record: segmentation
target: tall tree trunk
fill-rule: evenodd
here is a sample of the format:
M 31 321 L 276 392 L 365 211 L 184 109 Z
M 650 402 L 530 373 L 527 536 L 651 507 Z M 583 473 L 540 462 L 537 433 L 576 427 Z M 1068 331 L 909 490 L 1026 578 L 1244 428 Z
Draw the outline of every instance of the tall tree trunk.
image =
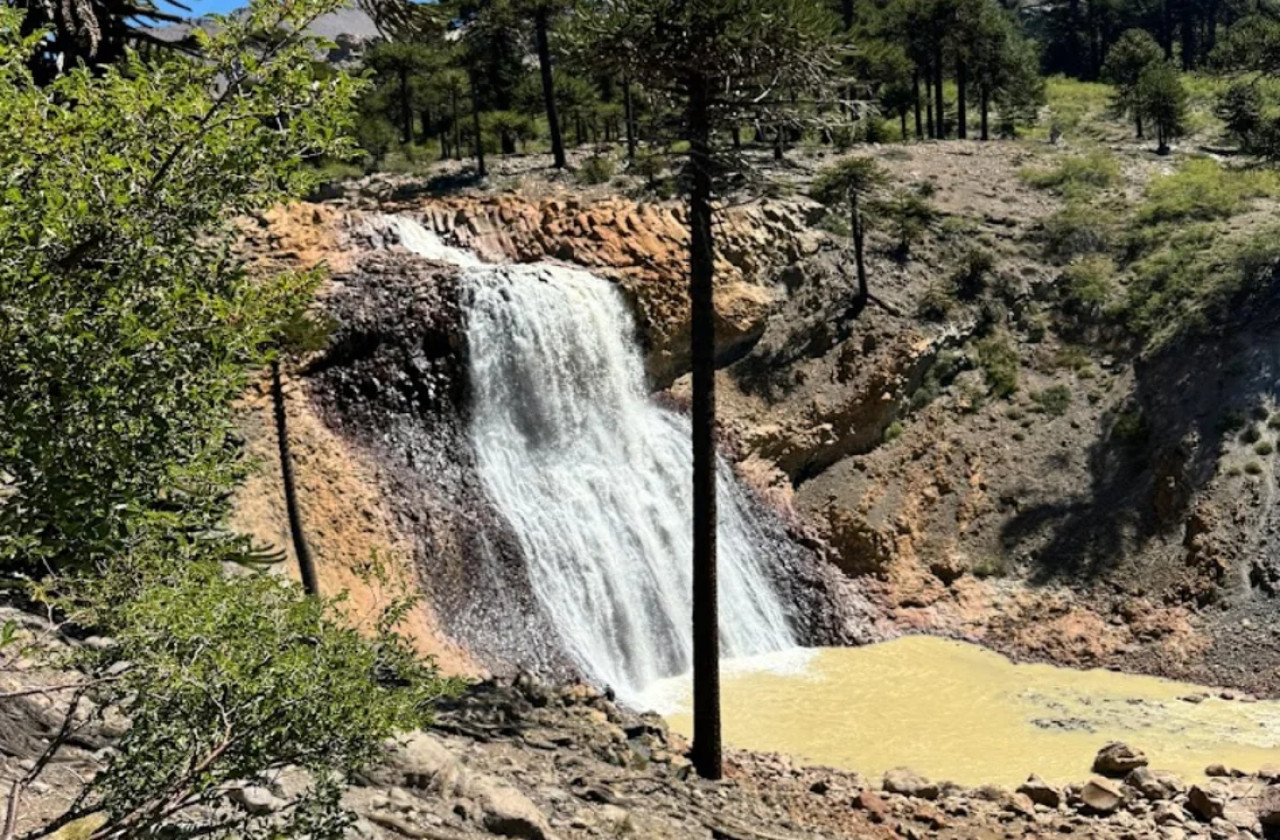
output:
M 913 81 L 914 101 L 913 105 L 914 115 L 915 131 L 917 140 L 922 140 L 924 137 L 924 133 L 922 121 L 922 115 L 920 83 L 920 73 L 918 65 L 913 71 Z
M 1136 135 L 1137 139 L 1144 139 L 1144 130 L 1141 112 L 1135 108 L 1134 111 Z
M 981 130 L 981 141 L 989 141 L 989 109 L 990 103 L 989 88 L 985 82 L 980 86 Z
M 477 176 L 484 179 L 487 175 L 484 153 L 480 114 L 481 112 L 477 82 L 474 72 L 471 78 L 471 91 L 472 117 L 474 137 L 474 152 L 477 163 Z
M 534 17 L 536 44 L 540 71 L 544 103 L 549 129 L 555 168 L 562 169 L 566 167 L 566 157 L 558 119 L 554 90 L 554 85 L 548 39 L 548 13 L 545 7 L 539 6 L 535 12 Z
M 854 18 L 854 0 L 841 0 L 842 18 L 844 32 L 848 32 L 853 28 Z
M 431 113 L 429 108 L 423 108 L 419 116 L 421 127 L 421 143 L 425 146 L 428 142 L 431 135 L 430 133 L 432 120 Z
M 864 243 L 865 233 L 859 203 L 859 193 L 855 190 L 850 193 L 851 215 L 851 229 L 854 247 L 855 262 L 858 287 L 857 303 L 859 310 L 865 307 L 869 299 L 869 287 L 864 259 Z
M 907 115 L 908 113 L 906 109 L 904 109 L 899 111 L 900 123 L 900 127 L 902 142 L 906 143 L 909 142 L 908 121 Z
M 734 123 L 731 128 L 731 137 L 732 147 L 736 150 L 740 150 L 742 146 L 742 134 L 740 126 L 736 123 Z
M 304 534 L 297 498 L 292 466 L 284 398 L 279 362 L 274 360 L 271 364 L 271 390 L 278 447 L 287 516 L 302 585 L 306 593 L 314 596 L 320 594 L 314 564 Z
M 450 92 L 451 116 L 451 121 L 453 133 L 453 153 L 456 160 L 461 160 L 461 126 L 459 118 L 458 105 L 458 92 L 455 86 Z
M 957 137 L 962 140 L 967 138 L 967 65 L 963 59 L 958 59 L 956 68 L 957 78 Z
M 942 57 L 940 49 L 935 57 L 934 67 L 935 73 L 934 85 L 935 107 L 935 115 L 938 139 L 945 140 L 947 136 L 944 107 L 944 78 Z
M 779 124 L 775 124 L 773 134 L 773 157 L 775 161 L 781 161 L 784 157 L 784 144 L 783 127 Z
M 402 139 L 402 143 L 407 145 L 412 143 L 413 118 L 407 68 L 402 66 L 398 70 L 399 92 Z
M 1171 0 L 1161 0 L 1160 17 L 1159 39 L 1164 51 L 1166 60 L 1172 60 L 1173 56 L 1173 49 L 1172 28 L 1170 4 Z
M 925 79 L 925 100 L 927 123 L 927 131 L 929 139 L 936 139 L 938 135 L 935 124 L 934 115 L 933 78 L 932 69 L 927 67 Z
M 716 535 L 716 469 L 713 433 L 715 420 L 714 359 L 713 257 L 710 86 L 706 78 L 696 74 L 690 83 L 688 120 L 692 169 L 692 181 L 689 201 L 692 400 L 691 407 L 693 471 L 693 717 L 693 763 L 701 777 L 718 780 L 722 776 Z
M 635 159 L 637 144 L 635 125 L 634 103 L 629 79 L 623 79 L 624 116 L 626 133 L 627 155 L 628 159 Z

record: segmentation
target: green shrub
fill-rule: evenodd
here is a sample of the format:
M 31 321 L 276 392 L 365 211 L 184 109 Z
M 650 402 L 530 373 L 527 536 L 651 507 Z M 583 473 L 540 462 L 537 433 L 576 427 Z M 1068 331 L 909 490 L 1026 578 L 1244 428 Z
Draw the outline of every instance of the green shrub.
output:
M 1034 393 L 1030 396 L 1036 404 L 1039 411 L 1054 417 L 1063 415 L 1068 410 L 1073 398 L 1072 389 L 1063 383 Z
M 1098 190 L 1113 187 L 1120 183 L 1120 167 L 1115 157 L 1105 151 L 1095 151 L 1086 155 L 1065 157 L 1056 166 L 1047 169 L 1025 168 L 1019 173 L 1023 180 L 1033 187 L 1049 190 L 1066 197 L 1078 197 L 1088 195 Z
M 904 433 L 904 426 L 899 422 L 894 420 L 885 430 L 883 436 L 883 440 L 887 443 L 897 439 Z
M 1145 442 L 1150 430 L 1141 409 L 1136 406 L 1128 406 L 1117 417 L 1111 428 L 1111 436 L 1118 442 L 1128 445 L 1138 445 Z
M 1174 173 L 1153 179 L 1146 187 L 1144 201 L 1137 211 L 1137 219 L 1144 224 L 1189 220 L 1207 220 L 1229 217 L 1241 211 L 1248 200 L 1277 194 L 1280 190 L 1280 181 L 1271 170 L 1249 170 L 1225 168 L 1211 158 L 1190 159 Z
M 644 180 L 648 188 L 657 189 L 659 179 L 666 170 L 666 162 L 664 157 L 648 149 L 638 151 L 634 158 L 628 163 L 628 172 L 633 175 Z
M 1227 130 L 1245 150 L 1251 148 L 1258 129 L 1262 126 L 1264 105 L 1262 94 L 1258 83 L 1238 81 L 1232 84 L 1220 95 L 1215 113 L 1223 122 Z
M 1012 337 L 1002 331 L 977 342 L 976 346 L 978 366 L 983 370 L 991 393 L 998 398 L 1006 398 L 1017 392 L 1019 376 L 1019 358 Z
M 921 237 L 927 225 L 935 219 L 936 212 L 923 196 L 911 191 L 899 189 L 886 199 L 875 202 L 872 211 L 874 217 L 883 221 L 894 238 L 897 250 L 901 256 L 906 256 Z
M 1046 253 L 1052 259 L 1066 263 L 1076 257 L 1104 252 L 1110 247 L 1116 225 L 1114 215 L 1092 203 L 1080 201 L 1071 201 L 1045 220 L 1043 235 Z
M 927 289 L 917 305 L 917 313 L 922 319 L 938 322 L 945 321 L 954 307 L 954 301 L 945 286 L 940 283 L 934 283 Z
M 995 259 L 991 252 L 982 247 L 970 246 L 961 256 L 957 267 L 952 276 L 951 281 L 956 294 L 963 299 L 972 300 L 982 293 L 988 276 L 994 268 Z
M 1254 452 L 1260 456 L 1269 456 L 1275 451 L 1275 447 L 1272 442 L 1263 440 L 1258 442 L 1254 445 Z
M 1242 441 L 1248 444 L 1252 444 L 1261 440 L 1262 436 L 1262 430 L 1256 425 L 1250 425 L 1245 428 L 1240 437 Z
M 1064 270 L 1061 288 L 1062 304 L 1067 314 L 1079 318 L 1094 317 L 1104 311 L 1112 295 L 1116 271 L 1115 263 L 1111 258 L 1101 254 L 1089 254 L 1073 259 Z
M 971 572 L 976 578 L 1006 577 L 1010 572 L 1010 562 L 1004 555 L 985 555 L 972 562 Z
M 606 183 L 615 175 L 616 165 L 612 158 L 601 155 L 592 155 L 584 160 L 576 172 L 577 181 L 586 185 L 597 185 Z
M 1244 465 L 1244 470 L 1248 475 L 1255 476 L 1261 475 L 1264 472 L 1263 467 L 1258 461 L 1250 461 Z

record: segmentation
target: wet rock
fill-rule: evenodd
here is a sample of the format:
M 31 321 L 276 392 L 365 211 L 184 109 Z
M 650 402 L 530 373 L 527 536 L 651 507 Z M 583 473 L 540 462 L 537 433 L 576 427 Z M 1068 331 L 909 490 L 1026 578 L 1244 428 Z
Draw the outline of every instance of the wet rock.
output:
M 1175 774 L 1165 771 L 1156 771 L 1144 766 L 1135 769 L 1125 777 L 1125 783 L 1139 792 L 1147 799 L 1153 801 L 1168 800 L 1173 798 L 1184 789 L 1184 785 Z
M 1081 790 L 1080 797 L 1083 804 L 1089 811 L 1100 814 L 1109 814 L 1115 811 L 1124 801 L 1124 792 L 1118 784 L 1108 778 L 1094 777 L 1087 782 Z
M 1110 742 L 1103 747 L 1096 756 L 1092 766 L 1093 771 L 1109 777 L 1122 778 L 1135 769 L 1146 766 L 1149 761 L 1142 751 L 1131 747 L 1123 742 Z
M 1227 799 L 1225 790 L 1219 786 L 1209 785 L 1194 785 L 1188 790 L 1187 808 L 1200 819 L 1207 822 L 1217 819 L 1222 818 Z
M 910 797 L 931 800 L 937 800 L 940 791 L 938 785 L 929 781 L 908 768 L 898 767 L 887 771 L 883 776 L 882 786 L 885 791 Z
M 1242 770 L 1219 763 L 1215 763 L 1207 766 L 1204 771 L 1206 776 L 1213 778 L 1242 778 L 1248 775 Z
M 1017 788 L 1017 792 L 1026 796 L 1035 804 L 1055 809 L 1061 804 L 1062 798 L 1061 792 L 1055 787 L 1049 784 L 1033 773 L 1028 779 Z

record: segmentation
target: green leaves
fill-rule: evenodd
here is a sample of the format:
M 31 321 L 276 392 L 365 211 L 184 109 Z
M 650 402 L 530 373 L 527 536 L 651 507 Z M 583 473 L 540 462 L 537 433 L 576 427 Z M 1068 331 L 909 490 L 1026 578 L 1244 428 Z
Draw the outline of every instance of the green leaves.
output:
M 0 8 L 0 394 L 0 470 L 13 494 L 0 508 L 0 568 L 37 572 L 103 564 L 158 528 L 187 534 L 209 531 L 223 515 L 229 490 L 242 471 L 229 432 L 229 408 L 289 325 L 305 310 L 319 277 L 311 273 L 253 278 L 231 254 L 232 220 L 307 188 L 313 175 L 304 162 L 321 154 L 343 156 L 358 83 L 341 74 L 313 78 L 312 43 L 298 34 L 308 21 L 335 6 L 335 0 L 299 0 L 286 4 L 260 2 L 201 37 L 205 53 L 198 62 L 170 54 L 151 62 L 130 54 L 120 66 L 70 70 L 42 88 L 34 84 L 26 62 L 40 37 L 19 39 L 18 13 Z

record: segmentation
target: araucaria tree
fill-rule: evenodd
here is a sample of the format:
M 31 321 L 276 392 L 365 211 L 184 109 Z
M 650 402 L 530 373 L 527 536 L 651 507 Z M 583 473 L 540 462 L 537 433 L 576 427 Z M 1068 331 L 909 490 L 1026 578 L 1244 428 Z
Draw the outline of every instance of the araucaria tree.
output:
M 1170 141 L 1184 134 L 1187 105 L 1187 94 L 1176 68 L 1169 62 L 1161 62 L 1150 65 L 1142 71 L 1137 83 L 1135 95 L 1137 107 L 1142 116 L 1156 131 L 1157 153 L 1163 155 L 1170 153 Z
M 1102 78 L 1115 86 L 1112 103 L 1117 115 L 1131 115 L 1134 120 L 1137 137 L 1141 139 L 1144 135 L 1143 114 L 1138 98 L 1138 83 L 1143 72 L 1150 66 L 1164 60 L 1163 51 L 1153 37 L 1140 29 L 1130 29 L 1125 32 L 1111 49 L 1101 70 Z
M 811 98 L 832 85 L 843 88 L 834 70 L 839 66 L 839 22 L 817 0 L 594 0 L 580 8 L 575 17 L 580 43 L 594 54 L 600 66 L 656 92 L 666 92 L 683 115 L 680 130 L 690 147 L 687 162 L 691 324 L 693 491 L 693 531 L 694 763 L 701 776 L 718 779 L 722 772 L 719 708 L 719 657 L 716 556 L 715 343 L 713 216 L 718 174 L 731 164 L 731 157 L 720 153 L 724 130 L 747 117 L 764 115 L 763 124 L 781 125 L 790 118 L 783 113 L 803 96 Z
M 829 207 L 845 209 L 849 212 L 850 234 L 853 245 L 858 288 L 854 309 L 859 312 L 867 305 L 870 295 L 864 256 L 865 228 L 862 207 L 863 198 L 867 193 L 887 180 L 887 174 L 873 159 L 864 157 L 852 157 L 843 160 L 821 171 L 818 175 L 810 191 L 812 198 Z

